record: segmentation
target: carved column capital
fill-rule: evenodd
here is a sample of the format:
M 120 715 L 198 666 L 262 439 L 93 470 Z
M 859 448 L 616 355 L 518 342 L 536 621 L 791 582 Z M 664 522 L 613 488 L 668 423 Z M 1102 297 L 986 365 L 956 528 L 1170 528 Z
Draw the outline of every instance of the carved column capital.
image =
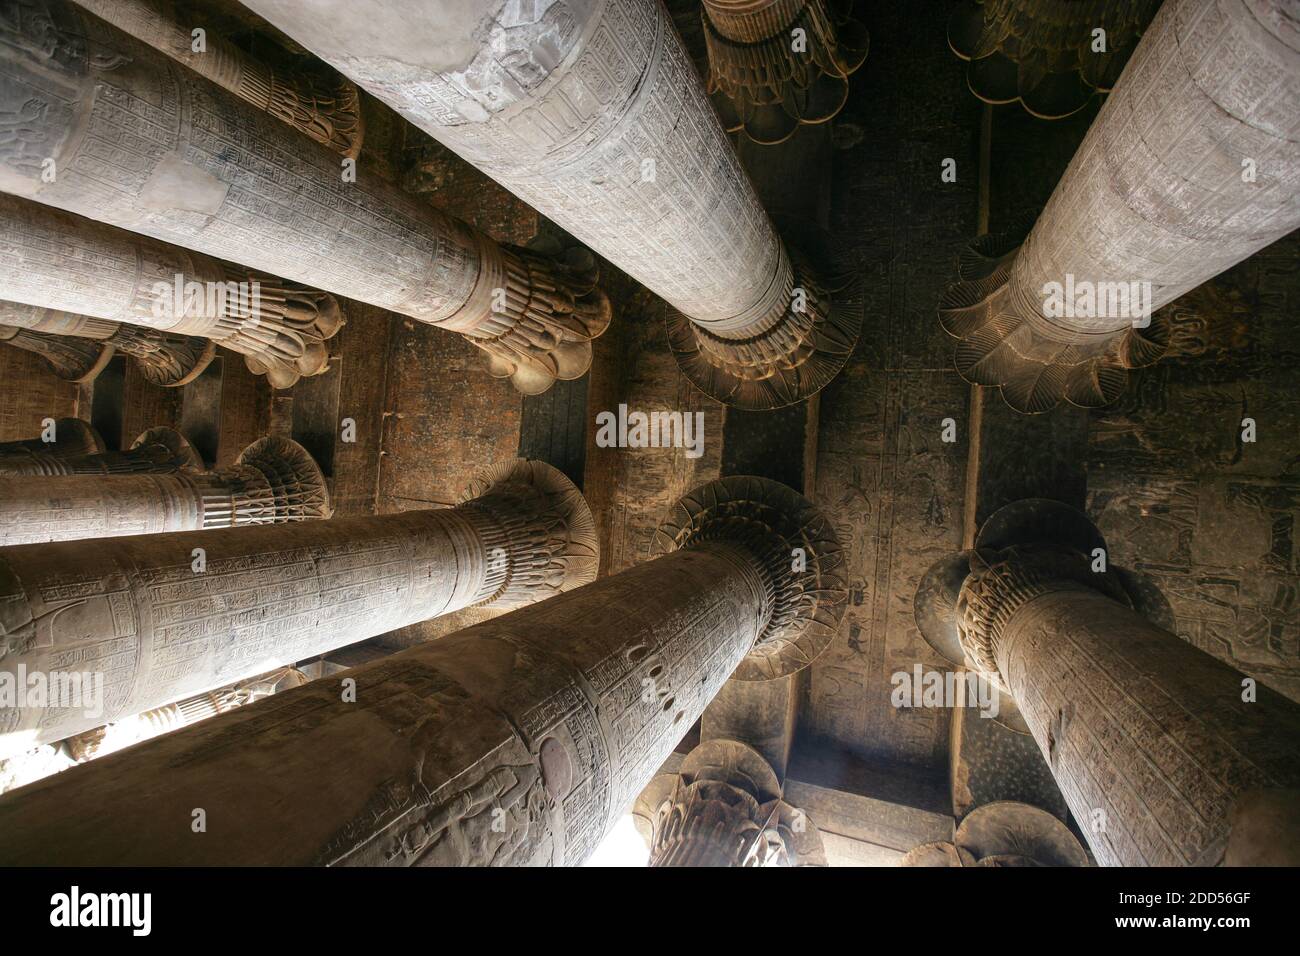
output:
M 0 457 L 0 475 L 39 475 L 52 476 L 144 473 L 165 474 L 184 469 L 202 470 L 204 466 L 200 456 L 180 433 L 165 425 L 145 430 L 126 451 L 108 451 L 64 457 L 35 450 L 24 456 Z
M 723 478 L 697 488 L 679 500 L 656 532 L 651 551 L 662 554 L 712 541 L 734 541 L 755 556 L 768 595 L 760 638 L 732 677 L 741 680 L 767 680 L 782 677 L 806 667 L 830 645 L 846 606 L 848 593 L 843 550 L 831 524 L 815 505 L 785 485 L 751 475 Z
M 707 90 L 727 131 L 741 132 L 759 144 L 777 144 L 789 138 L 800 125 L 827 122 L 840 112 L 848 96 L 848 78 L 866 59 L 869 43 L 867 31 L 852 15 L 853 4 L 827 0 L 704 0 L 701 11 L 710 64 Z
M 76 383 L 92 382 L 108 364 L 114 353 L 113 347 L 102 342 L 69 336 L 48 334 L 0 324 L 0 342 L 38 355 L 45 360 L 59 378 Z
M 772 768 L 755 750 L 737 741 L 718 738 L 701 743 L 686 756 L 676 774 L 657 776 L 639 797 L 633 813 L 649 822 L 650 866 L 825 866 L 826 862 L 819 832 L 805 814 L 781 799 L 781 784 Z
M 104 440 L 89 423 L 77 418 L 61 418 L 54 422 L 52 441 L 46 441 L 40 436 L 29 439 L 0 442 L 0 473 L 12 473 L 10 469 L 23 467 L 38 456 L 61 459 L 73 458 L 105 452 Z
M 980 806 L 968 813 L 957 828 L 953 840 L 923 844 L 914 848 L 905 855 L 899 865 L 913 867 L 1085 867 L 1090 865 L 1088 854 L 1080 842 L 1062 821 L 1038 807 L 1015 801 L 997 801 Z
M 554 467 L 538 460 L 516 459 L 493 466 L 470 483 L 457 508 L 475 520 L 486 558 L 486 576 L 476 602 L 502 608 L 520 607 L 594 581 L 598 571 L 599 548 L 594 521 L 585 499 L 572 482 Z

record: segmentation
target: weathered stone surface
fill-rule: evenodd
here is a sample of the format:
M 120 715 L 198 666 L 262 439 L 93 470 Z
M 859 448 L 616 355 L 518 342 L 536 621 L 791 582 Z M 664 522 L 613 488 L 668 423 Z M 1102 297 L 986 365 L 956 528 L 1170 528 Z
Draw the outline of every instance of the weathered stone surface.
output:
M 77 4 L 236 95 L 255 108 L 268 113 L 345 156 L 356 157 L 362 146 L 364 128 L 357 91 L 353 85 L 325 68 L 313 73 L 272 68 L 205 27 L 207 22 L 169 0 L 76 0 Z M 195 50 L 194 27 L 204 27 L 203 49 Z
M 182 469 L 203 470 L 203 461 L 182 434 L 171 428 L 161 426 L 144 431 L 126 451 L 104 451 L 67 457 L 35 451 L 29 455 L 0 458 L 0 476 L 39 476 L 150 474 L 169 474 Z
M 307 452 L 289 439 L 268 437 L 246 448 L 234 467 L 210 472 L 171 467 L 167 472 L 134 466 L 158 456 L 159 444 L 148 442 L 124 461 L 120 454 L 99 473 L 87 473 L 90 465 L 66 474 L 0 475 L 0 546 L 269 524 L 327 518 L 331 514 L 325 478 Z M 165 448 L 164 466 L 175 460 L 175 454 Z
M 823 388 L 843 364 L 858 333 L 853 318 L 835 312 L 812 269 L 792 259 L 754 195 L 673 27 L 658 0 L 581 0 L 520 12 L 500 1 L 477 9 L 439 3 L 436 14 L 412 21 L 393 8 L 335 7 L 327 19 L 282 0 L 258 0 L 252 8 L 673 305 L 680 316 L 669 316 L 675 354 L 692 383 L 724 402 L 763 409 L 788 404 Z M 368 39 L 362 50 L 353 42 L 363 31 Z
M 594 536 L 585 502 L 567 480 L 541 463 L 508 463 L 471 486 L 471 497 L 456 508 L 381 516 L 17 546 L 0 554 L 0 585 L 5 593 L 0 665 L 5 671 L 102 673 L 105 711 L 97 720 L 75 707 L 11 707 L 0 710 L 3 745 L 10 749 L 54 739 L 254 674 L 274 663 L 288 663 L 407 624 L 479 602 L 497 601 L 508 607 L 538 599 L 590 580 L 595 571 Z M 193 565 L 195 548 L 203 551 L 203 571 Z
M 1279 4 L 1255 4 L 1242 0 L 1173 0 L 1160 9 L 1037 222 L 1020 248 L 1015 232 L 978 239 L 940 304 L 941 322 L 959 341 L 956 366 L 973 383 L 1001 386 L 1003 397 L 1020 412 L 1041 412 L 1063 401 L 1095 408 L 1115 401 L 1127 386 L 1129 369 L 1151 364 L 1167 352 L 1169 336 L 1167 316 L 1153 313 L 1195 287 L 1300 226 L 1300 151 L 1295 103 L 1300 97 L 1300 45 L 1292 12 Z M 1066 291 L 1068 312 L 1049 310 L 1049 282 Z M 1124 300 L 1108 295 L 1107 288 L 1124 292 Z M 1095 292 L 1095 300 L 1084 300 L 1084 288 Z
M 6 66 L 0 104 L 26 119 L 23 131 L 0 151 L 0 189 L 177 244 L 413 316 L 465 335 L 485 352 L 494 374 L 508 376 L 524 392 L 542 391 L 557 378 L 578 378 L 590 362 L 590 342 L 610 321 L 608 302 L 595 286 L 595 273 L 503 246 L 372 176 L 343 176 L 336 153 L 301 136 L 141 42 L 62 0 L 24 0 L 27 13 L 6 24 Z M 42 176 L 45 159 L 52 159 L 59 173 L 52 182 Z

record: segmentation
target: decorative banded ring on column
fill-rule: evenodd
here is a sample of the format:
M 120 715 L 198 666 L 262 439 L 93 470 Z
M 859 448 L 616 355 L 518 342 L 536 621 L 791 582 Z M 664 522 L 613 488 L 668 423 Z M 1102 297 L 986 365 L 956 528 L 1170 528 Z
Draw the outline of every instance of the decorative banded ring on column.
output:
M 791 137 L 800 124 L 820 124 L 838 115 L 848 97 L 848 77 L 860 67 L 868 54 L 869 39 L 866 29 L 853 16 L 853 0 L 704 0 L 701 11 L 709 61 L 708 92 L 726 130 L 743 133 L 758 144 L 777 144 Z
M 246 448 L 233 467 L 207 472 L 186 467 L 194 462 L 188 443 L 176 446 L 161 429 L 153 441 L 148 432 L 132 451 L 94 462 L 80 461 L 67 473 L 51 475 L 48 470 L 24 475 L 0 475 L 0 544 L 11 545 L 324 519 L 330 515 L 326 480 L 309 454 L 292 440 L 275 436 L 261 439 Z
M 6 466 L 20 466 L 34 460 L 39 456 L 61 459 L 104 453 L 105 447 L 103 439 L 89 423 L 77 418 L 61 418 L 54 422 L 53 440 L 47 442 L 41 437 L 0 443 L 0 473 L 4 473 Z
M 1300 847 L 1286 837 L 1300 824 L 1300 706 L 1148 620 L 1131 606 L 1148 598 L 1106 560 L 1104 540 L 1083 514 L 1058 502 L 1033 499 L 1005 506 L 988 519 L 975 540 L 976 549 L 938 561 L 917 588 L 916 622 L 928 644 L 955 664 L 965 659 L 1003 689 L 1037 744 L 1098 862 L 1104 865 L 1215 865 L 1221 863 L 1300 863 Z
M 1096 93 L 1111 91 L 1161 0 L 965 0 L 948 19 L 948 45 L 961 59 L 971 61 L 966 75 L 971 92 L 986 103 L 1001 104 L 1019 101 L 1028 112 L 1042 119 L 1059 119 L 1080 110 Z
M 761 559 L 764 580 L 772 603 L 771 615 L 757 642 L 731 677 L 752 682 L 785 677 L 806 667 L 830 645 L 847 604 L 848 595 L 843 550 L 831 524 L 814 504 L 783 484 L 752 476 L 726 477 L 701 486 L 681 498 L 657 530 L 651 549 L 656 556 L 716 539 L 739 540 Z
M 210 30 L 205 30 L 204 49 L 195 50 L 192 29 L 204 26 L 204 17 L 193 14 L 182 24 L 177 5 L 168 0 L 76 0 L 79 6 L 145 42 L 182 65 L 235 94 L 255 108 L 268 113 L 348 158 L 360 155 L 364 126 L 358 93 L 354 85 L 329 69 L 275 70 Z
M 650 867 L 718 866 L 737 867 L 826 866 L 826 861 L 820 833 L 804 812 L 783 801 L 780 780 L 766 760 L 751 747 L 733 740 L 717 738 L 702 742 L 687 755 L 676 773 L 657 775 L 638 798 L 632 812 L 650 847 Z
M 842 367 L 858 335 L 862 315 L 831 312 L 824 279 L 792 274 L 791 257 L 751 185 L 666 10 L 658 0 L 595 0 L 551 5 L 520 16 L 508 0 L 469 5 L 433 0 L 429 17 L 412 19 L 391 6 L 340 6 L 324 19 L 288 0 L 249 0 L 253 9 L 557 224 L 664 300 L 679 314 L 668 317 L 674 352 L 689 380 L 719 402 L 759 411 L 789 404 L 811 396 Z M 404 51 L 415 48 L 457 49 L 457 56 L 411 63 Z M 370 56 L 356 58 L 350 40 L 362 32 L 376 40 Z M 525 64 L 529 82 L 520 84 L 516 64 Z
M 593 581 L 599 560 L 591 513 L 574 486 L 555 469 L 540 462 L 508 462 L 476 481 L 461 505 L 397 513 L 316 520 L 329 514 L 324 485 L 305 451 L 286 439 L 272 437 L 250 445 L 235 467 L 217 472 L 59 478 L 58 508 L 68 507 L 71 483 L 80 482 L 97 512 L 113 520 L 127 509 L 108 507 L 131 490 L 133 514 L 153 520 L 153 528 L 101 529 L 97 538 L 0 547 L 0 674 L 43 673 L 102 680 L 102 707 L 90 712 L 74 703 L 0 702 L 0 757 L 253 676 L 273 665 L 291 664 L 385 632 L 479 604 L 498 603 L 507 608 L 549 598 Z
M 96 454 L 62 458 L 35 451 L 27 458 L 0 459 L 0 475 L 36 475 L 53 476 L 76 475 L 100 475 L 142 473 L 165 474 L 185 469 L 199 471 L 204 469 L 203 461 L 184 436 L 170 427 L 160 426 L 147 430 L 138 437 L 127 451 L 106 451 Z
M 146 381 L 162 387 L 180 387 L 197 378 L 216 355 L 216 342 L 197 336 L 177 335 L 163 331 L 13 302 L 0 302 L 0 340 L 45 355 L 61 376 L 77 381 L 93 380 L 117 351 L 132 356 Z M 47 352 L 54 349 L 77 349 L 87 357 L 77 367 L 64 371 Z
M 1125 390 L 1129 369 L 1156 362 L 1169 347 L 1169 331 L 1159 309 L 1300 226 L 1300 140 L 1296 133 L 1295 105 L 1300 99 L 1300 32 L 1283 4 L 1250 0 L 1168 0 L 1160 8 L 1023 244 L 1015 234 L 980 239 L 962 259 L 958 281 L 945 292 L 938 309 L 943 327 L 958 340 L 955 366 L 971 383 L 999 387 L 1010 406 L 1027 414 L 1049 410 L 1063 400 L 1088 408 L 1109 404 Z
M 1090 865 L 1087 852 L 1067 826 L 1050 813 L 1029 804 L 1015 801 L 997 801 L 975 808 L 963 818 L 951 842 L 942 841 L 918 845 L 905 855 L 898 865 L 913 867 L 1085 867 Z

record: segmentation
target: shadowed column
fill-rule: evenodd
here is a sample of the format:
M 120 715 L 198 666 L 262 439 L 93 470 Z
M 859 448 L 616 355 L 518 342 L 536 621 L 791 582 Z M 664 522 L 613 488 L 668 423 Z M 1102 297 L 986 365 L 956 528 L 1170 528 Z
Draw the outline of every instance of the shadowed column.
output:
M 523 249 L 501 246 L 485 234 L 407 195 L 363 168 L 349 176 L 338 155 L 67 0 L 31 0 L 32 14 L 0 21 L 0 114 L 19 118 L 19 129 L 0 152 L 0 190 L 390 310 L 460 333 L 485 352 L 489 370 L 528 394 L 544 391 L 557 379 L 577 379 L 591 364 L 591 339 L 602 333 L 610 320 L 609 302 L 596 284 L 595 258 L 582 254 L 563 265 Z M 30 216 L 12 226 L 0 216 L 0 239 L 13 242 L 15 267 L 51 270 L 48 244 L 33 238 Z M 50 300 L 50 282 L 40 280 L 27 296 L 0 286 L 2 297 L 95 315 L 91 310 Z M 117 278 L 131 297 L 137 280 L 131 269 Z
M 31 476 L 110 475 L 143 473 L 156 474 L 169 474 L 182 469 L 203 470 L 204 464 L 198 453 L 180 433 L 165 425 L 145 430 L 126 451 L 106 451 L 65 457 L 34 450 L 26 454 L 0 458 L 0 476 L 27 475 Z
M 0 301 L 0 342 L 39 354 L 49 362 L 59 376 L 74 382 L 93 381 L 117 352 L 132 356 L 146 381 L 162 387 L 181 387 L 199 376 L 215 356 L 216 343 L 200 337 L 179 335 L 15 303 Z
M 917 588 L 917 624 L 927 641 L 950 660 L 977 668 L 1004 689 L 1041 750 L 1073 814 L 1101 865 L 1212 865 L 1224 862 L 1265 862 L 1233 846 L 1238 829 L 1249 832 L 1267 801 L 1281 799 L 1284 811 L 1274 819 L 1294 825 L 1300 813 L 1300 707 L 1137 614 L 1122 574 L 1104 568 L 1105 543 L 1084 515 L 1062 504 L 1031 498 L 996 511 L 979 531 L 975 549 L 938 562 Z M 1272 848 L 1285 862 L 1300 863 L 1300 847 L 1284 844 Z
M 595 572 L 594 530 L 585 502 L 568 480 L 545 464 L 521 461 L 496 468 L 473 486 L 474 496 L 455 508 L 341 519 L 16 546 L 0 550 L 0 676 L 85 674 L 103 682 L 103 716 L 91 717 L 82 705 L 0 707 L 0 750 L 59 739 L 91 727 L 410 624 L 479 603 L 526 604 L 589 580 Z
M 1156 362 L 1168 347 L 1168 328 L 1156 310 L 1300 226 L 1300 7 L 1280 0 L 1167 0 L 1156 15 L 1027 238 L 1020 233 L 981 237 L 962 258 L 959 281 L 945 292 L 938 311 L 945 329 L 959 340 L 955 363 L 962 376 L 979 385 L 1000 386 L 1006 401 L 1021 412 L 1042 412 L 1063 400 L 1089 408 L 1107 404 L 1123 394 L 1130 369 Z
M 89 423 L 77 418 L 63 418 L 58 420 L 46 419 L 42 424 L 42 434 L 36 437 L 0 443 L 0 473 L 4 473 L 8 467 L 25 467 L 31 463 L 43 460 L 59 460 L 103 453 L 105 449 L 103 439 Z
M 299 0 L 252 0 L 250 7 L 671 304 L 668 338 L 683 372 L 701 390 L 724 403 L 757 409 L 785 406 L 814 394 L 837 374 L 856 343 L 860 320 L 834 308 L 825 283 L 800 253 L 786 248 L 755 195 L 668 15 L 657 0 L 581 0 L 519 9 L 503 0 L 473 5 L 435 1 L 426 16 L 412 17 L 399 5 L 379 3 L 304 3 Z
M 677 773 L 657 775 L 638 798 L 634 812 L 651 849 L 651 867 L 826 866 L 821 836 L 806 814 L 782 800 L 782 786 L 774 770 L 758 752 L 738 741 L 717 738 L 701 743 L 687 755 Z
M 757 479 L 725 479 L 692 493 L 707 500 L 717 491 L 728 506 L 675 550 L 619 574 L 343 674 L 354 683 L 352 700 L 333 680 L 321 680 L 0 798 L 0 861 L 331 864 L 573 864 L 583 861 L 626 810 L 753 644 L 777 638 L 821 607 L 819 553 L 808 539 L 823 540 L 824 519 L 790 489 Z M 809 548 L 805 571 L 793 573 L 789 555 L 796 546 Z M 196 835 L 191 825 L 196 807 L 204 811 L 208 832 Z M 420 522 L 447 511 L 390 516 Z M 797 533 L 793 538 L 775 529 L 772 519 Z
M 816 125 L 833 119 L 847 102 L 850 75 L 861 66 L 867 54 L 868 36 L 862 24 L 852 17 L 853 0 L 704 0 L 701 11 L 709 62 L 708 93 L 727 131 L 741 132 L 759 144 L 777 144 L 791 137 L 800 124 Z
M 160 446 L 147 443 L 130 462 L 100 474 L 34 475 L 0 475 L 0 546 L 255 525 L 327 518 L 330 513 L 326 480 L 312 457 L 298 443 L 277 436 L 258 440 L 243 451 L 234 466 L 209 472 L 177 468 L 167 473 L 140 473 L 145 470 L 129 467 L 142 460 L 152 464 L 148 456 Z

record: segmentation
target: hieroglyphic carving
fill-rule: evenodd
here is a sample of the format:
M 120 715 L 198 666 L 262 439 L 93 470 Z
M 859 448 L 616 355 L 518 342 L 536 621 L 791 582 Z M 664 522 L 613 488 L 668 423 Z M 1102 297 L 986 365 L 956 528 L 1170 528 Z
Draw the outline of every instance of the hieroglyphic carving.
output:
M 0 474 L 0 546 L 253 525 L 327 518 L 330 514 L 327 486 L 318 466 L 301 446 L 283 437 L 268 437 L 245 449 L 233 467 L 206 472 L 175 468 L 168 473 L 143 473 L 131 465 L 152 462 L 146 455 L 158 446 L 140 448 L 130 460 L 119 459 L 102 473 L 11 475 Z
M 0 184 L 5 190 L 210 255 L 222 257 L 455 330 L 489 351 L 495 371 L 534 391 L 561 375 L 578 377 L 585 343 L 605 329 L 609 305 L 588 271 L 537 258 L 515 266 L 512 255 L 483 234 L 407 196 L 376 176 L 359 175 L 354 183 L 341 177 L 337 155 L 321 145 L 305 143 L 297 134 L 137 40 L 98 19 L 81 13 L 67 0 L 24 0 L 24 15 L 0 23 L 5 69 L 0 85 L 0 110 L 36 99 L 41 115 L 26 121 L 39 145 L 0 151 Z M 11 299 L 108 317 L 85 308 L 49 300 L 56 283 L 40 279 L 26 295 L 0 291 Z M 45 182 L 31 153 L 55 160 L 55 181 Z M 119 276 L 119 296 L 131 296 L 137 276 L 128 271 Z M 44 52 L 52 45 L 70 51 L 65 61 Z M 17 247 L 32 224 L 24 223 L 12 239 Z
M 0 194 L 0 237 L 13 252 L 0 267 L 0 294 L 17 301 L 0 305 L 0 322 L 76 334 L 115 328 L 124 351 L 136 355 L 147 369 L 151 362 L 146 346 L 130 327 L 139 326 L 176 337 L 209 339 L 243 355 L 250 371 L 266 375 L 274 387 L 288 388 L 302 375 L 320 374 L 328 367 L 327 341 L 345 322 L 336 297 L 14 197 Z
M 1237 800 L 1250 791 L 1295 788 L 1300 781 L 1300 706 L 1263 687 L 1246 695 L 1241 674 L 1148 621 L 1127 606 L 1124 579 L 1111 570 L 1094 571 L 1089 546 L 1101 538 L 1083 515 L 1063 505 L 1039 500 L 1010 505 L 991 515 L 976 540 L 977 550 L 945 560 L 969 566 L 969 574 L 951 578 L 951 619 L 917 617 L 935 648 L 945 647 L 945 629 L 956 627 L 964 654 L 1006 689 L 1038 745 L 1098 861 L 1104 865 L 1209 865 L 1221 862 L 1230 839 L 1231 814 Z
M 206 27 L 203 18 L 167 0 L 76 0 L 77 4 L 236 95 L 254 107 L 267 112 L 341 154 L 356 158 L 362 146 L 363 126 L 358 93 L 351 83 L 325 69 L 314 75 L 308 70 L 274 70 Z M 192 29 L 205 28 L 204 48 L 196 51 Z
M 501 600 L 509 607 L 588 582 L 595 573 L 594 534 L 586 505 L 567 479 L 538 462 L 521 462 L 490 472 L 479 494 L 456 508 L 330 521 L 296 521 L 280 506 L 274 514 L 289 524 L 31 545 L 7 550 L 0 562 L 0 669 L 25 665 L 29 671 L 81 670 L 104 672 L 106 715 L 98 724 L 261 672 L 271 663 L 287 663 L 479 602 Z M 0 731 L 49 741 L 95 725 L 78 710 L 19 708 L 0 710 Z M 241 465 L 255 464 L 273 489 L 300 479 L 302 462 L 282 453 L 286 439 L 264 439 L 243 455 Z M 194 548 L 205 551 L 202 571 L 192 565 Z M 210 507 L 231 507 L 229 492 Z
M 186 858 L 194 862 L 278 860 L 322 864 L 572 864 L 581 862 L 629 807 L 771 620 L 776 604 L 766 560 L 741 522 L 738 541 L 721 522 L 707 538 L 597 582 L 348 672 L 356 684 L 355 702 L 343 703 L 336 687 L 315 683 L 153 741 L 80 772 L 79 793 L 103 814 L 93 822 L 108 839 L 79 840 L 81 825 L 51 799 L 56 779 L 28 787 L 21 805 L 0 800 L 0 860 L 10 863 L 50 850 L 53 833 L 75 860 L 108 852 L 117 860 Z M 186 827 L 171 826 L 172 806 L 191 805 L 201 790 L 210 819 L 228 813 L 229 788 L 211 788 L 211 781 L 228 776 L 232 758 L 250 769 L 264 785 L 239 794 L 241 827 L 221 841 L 192 842 Z M 324 813 L 303 815 L 288 795 L 298 788 L 319 794 L 322 784 L 333 794 Z M 365 522 L 421 523 L 421 543 L 440 539 L 427 522 L 454 512 L 408 512 Z M 147 778 L 153 797 L 149 815 L 131 797 Z M 368 612 L 381 617 L 394 602 L 391 596 Z M 33 827 L 19 825 L 14 813 L 33 814 Z M 365 525 L 352 521 L 347 534 L 354 542 Z M 347 774 L 329 773 L 343 761 Z
M 1154 0 L 965 0 L 948 20 L 948 40 L 953 51 L 964 60 L 972 61 L 967 71 L 968 86 L 983 101 L 996 104 L 1018 101 L 1034 116 L 1056 120 L 1080 110 L 1096 92 L 1111 91 L 1160 2 Z
M 1020 411 L 1043 412 L 1063 400 L 1090 408 L 1113 402 L 1127 385 L 1127 370 L 1157 361 L 1169 345 L 1165 317 L 1132 315 L 1096 302 L 1049 318 L 1044 307 L 1050 281 L 1068 290 L 1148 283 L 1147 315 L 1300 226 L 1300 124 L 1293 106 L 1300 96 L 1300 44 L 1279 6 L 1203 0 L 1173 0 L 1162 6 L 1039 218 L 1018 250 L 1011 236 L 984 237 L 962 261 L 960 277 L 940 301 L 943 328 L 959 340 L 956 366 L 972 383 L 1001 386 L 1006 400 Z
M 861 66 L 867 54 L 868 36 L 862 24 L 852 17 L 854 4 L 823 0 L 704 0 L 701 10 L 709 61 L 708 91 L 727 131 L 743 133 L 760 144 L 777 144 L 791 137 L 800 124 L 822 124 L 838 115 L 848 97 L 848 77 Z
M 750 867 L 755 866 L 825 866 L 826 862 L 820 834 L 807 815 L 784 801 L 778 776 L 756 750 L 734 740 L 716 738 L 701 743 L 686 756 L 676 774 L 659 774 L 640 795 L 633 813 L 646 821 L 651 852 L 651 867 L 692 866 Z
M 353 6 L 324 19 L 285 0 L 256 0 L 251 7 L 674 306 L 689 338 L 697 329 L 702 341 L 679 351 L 715 363 L 708 376 L 683 366 L 693 383 L 725 402 L 761 409 L 787 404 L 817 391 L 843 365 L 857 336 L 859 319 L 832 309 L 805 309 L 795 290 L 790 257 L 747 180 L 667 14 L 657 0 L 568 0 L 520 8 L 502 1 L 469 10 L 438 3 L 436 14 L 413 22 L 394 9 Z M 364 24 L 367 34 L 381 39 L 369 56 L 357 57 L 348 42 Z M 462 51 L 412 66 L 408 45 Z
M 76 381 L 92 381 L 116 352 L 132 355 L 147 381 L 163 387 L 179 387 L 198 377 L 215 356 L 216 343 L 197 336 L 178 335 L 17 303 L 0 301 L 0 341 L 41 354 L 49 360 L 60 376 Z M 70 364 L 51 357 L 69 353 L 84 358 Z

